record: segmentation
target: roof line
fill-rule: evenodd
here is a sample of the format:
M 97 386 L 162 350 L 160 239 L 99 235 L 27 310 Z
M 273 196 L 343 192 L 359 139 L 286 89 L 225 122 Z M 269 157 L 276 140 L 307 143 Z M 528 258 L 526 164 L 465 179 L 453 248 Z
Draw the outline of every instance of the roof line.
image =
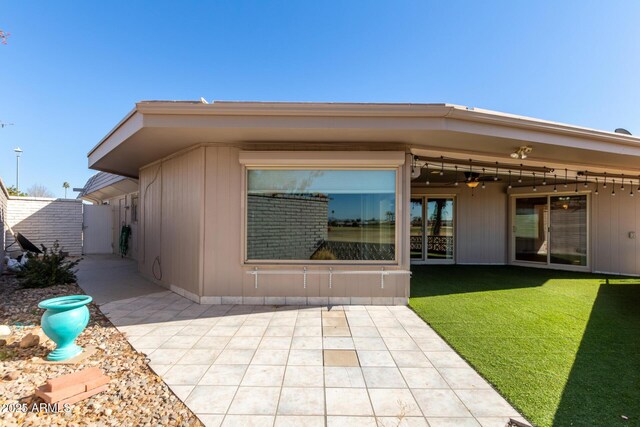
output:
M 136 113 L 152 115 L 208 115 L 231 116 L 290 116 L 307 117 L 311 116 L 326 117 L 334 116 L 355 117 L 396 117 L 419 118 L 449 118 L 472 122 L 490 124 L 601 140 L 607 142 L 637 146 L 640 142 L 640 137 L 523 116 L 453 104 L 439 103 L 430 104 L 404 103 L 358 103 L 272 102 L 218 101 L 208 104 L 196 101 L 141 101 L 94 147 L 89 151 L 88 157 L 105 141 Z
M 115 132 L 131 117 L 137 112 L 137 103 L 136 106 L 119 121 L 101 140 L 91 149 L 87 155 L 87 157 L 93 153 L 97 148 Z

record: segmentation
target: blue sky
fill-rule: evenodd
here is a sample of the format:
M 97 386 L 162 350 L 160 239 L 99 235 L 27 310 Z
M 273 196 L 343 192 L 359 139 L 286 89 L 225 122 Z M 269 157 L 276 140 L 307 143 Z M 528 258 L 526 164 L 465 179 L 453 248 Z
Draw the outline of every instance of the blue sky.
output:
M 610 130 L 620 126 L 640 135 L 640 1 L 617 1 L 460 2 L 452 1 L 324 1 L 128 2 L 0 1 L 0 29 L 11 33 L 7 45 L 0 45 L 0 68 L 2 75 L 0 97 L 0 121 L 16 124 L 0 130 L 0 175 L 8 186 L 15 182 L 14 147 L 22 147 L 21 188 L 40 182 L 61 196 L 63 180 L 79 188 L 92 173 L 86 167 L 86 153 L 141 99 L 192 99 L 301 101 L 418 102 L 449 102 Z

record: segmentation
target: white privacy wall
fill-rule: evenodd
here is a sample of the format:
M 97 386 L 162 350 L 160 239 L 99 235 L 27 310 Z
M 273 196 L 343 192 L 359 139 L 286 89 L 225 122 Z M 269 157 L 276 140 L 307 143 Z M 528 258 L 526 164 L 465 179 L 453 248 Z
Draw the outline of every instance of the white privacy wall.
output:
M 5 245 L 5 233 L 7 230 L 5 223 L 7 220 L 7 209 L 8 195 L 1 179 L 0 180 L 0 273 L 3 269 L 4 251 Z
M 50 248 L 54 241 L 58 240 L 61 247 L 72 256 L 80 256 L 82 252 L 82 201 L 73 199 L 35 198 L 29 197 L 10 197 L 8 201 L 7 216 L 8 225 L 15 231 L 22 234 L 38 247 L 42 244 Z

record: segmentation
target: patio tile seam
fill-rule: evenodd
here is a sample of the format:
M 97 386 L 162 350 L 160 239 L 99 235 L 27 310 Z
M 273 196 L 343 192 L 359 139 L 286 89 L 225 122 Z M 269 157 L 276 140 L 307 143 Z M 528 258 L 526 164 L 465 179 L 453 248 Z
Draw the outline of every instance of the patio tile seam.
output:
M 452 388 L 449 382 L 435 364 L 431 360 L 426 354 L 425 355 L 436 371 L 449 387 L 448 390 L 453 391 L 456 397 L 462 404 L 468 412 L 468 413 L 472 415 L 473 419 L 480 424 L 480 423 L 467 406 Z M 399 322 L 403 329 L 417 346 L 417 343 L 413 337 L 406 329 L 406 328 L 402 322 Z M 426 326 L 427 326 L 433 330 L 429 325 L 417 316 L 415 312 L 411 311 L 412 314 L 424 322 Z M 410 392 L 416 401 L 418 403 L 418 401 L 415 396 L 411 387 L 409 387 Z M 425 416 L 421 406 L 418 404 L 419 407 L 424 416 Z M 458 353 L 454 349 L 454 353 L 460 357 Z M 397 320 L 397 317 L 394 312 L 394 316 Z M 440 390 L 445 390 L 444 388 Z M 420 350 L 424 353 L 424 351 Z M 404 374 L 403 377 L 404 380 Z

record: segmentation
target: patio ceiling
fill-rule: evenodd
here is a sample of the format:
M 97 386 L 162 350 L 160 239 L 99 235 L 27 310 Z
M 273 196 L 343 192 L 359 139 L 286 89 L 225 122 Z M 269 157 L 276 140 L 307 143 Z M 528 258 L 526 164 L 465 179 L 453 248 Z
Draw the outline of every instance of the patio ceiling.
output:
M 356 104 L 217 102 L 210 104 L 195 102 L 141 102 L 88 154 L 89 168 L 137 178 L 139 168 L 183 149 L 202 143 L 228 144 L 246 149 L 275 150 L 347 149 L 354 150 L 404 149 L 433 155 L 442 152 L 456 153 L 460 157 L 470 156 L 510 160 L 508 155 L 523 144 L 534 148 L 527 162 L 565 164 L 596 169 L 613 169 L 636 175 L 640 173 L 640 138 L 632 136 L 567 125 L 523 117 L 447 104 Z

